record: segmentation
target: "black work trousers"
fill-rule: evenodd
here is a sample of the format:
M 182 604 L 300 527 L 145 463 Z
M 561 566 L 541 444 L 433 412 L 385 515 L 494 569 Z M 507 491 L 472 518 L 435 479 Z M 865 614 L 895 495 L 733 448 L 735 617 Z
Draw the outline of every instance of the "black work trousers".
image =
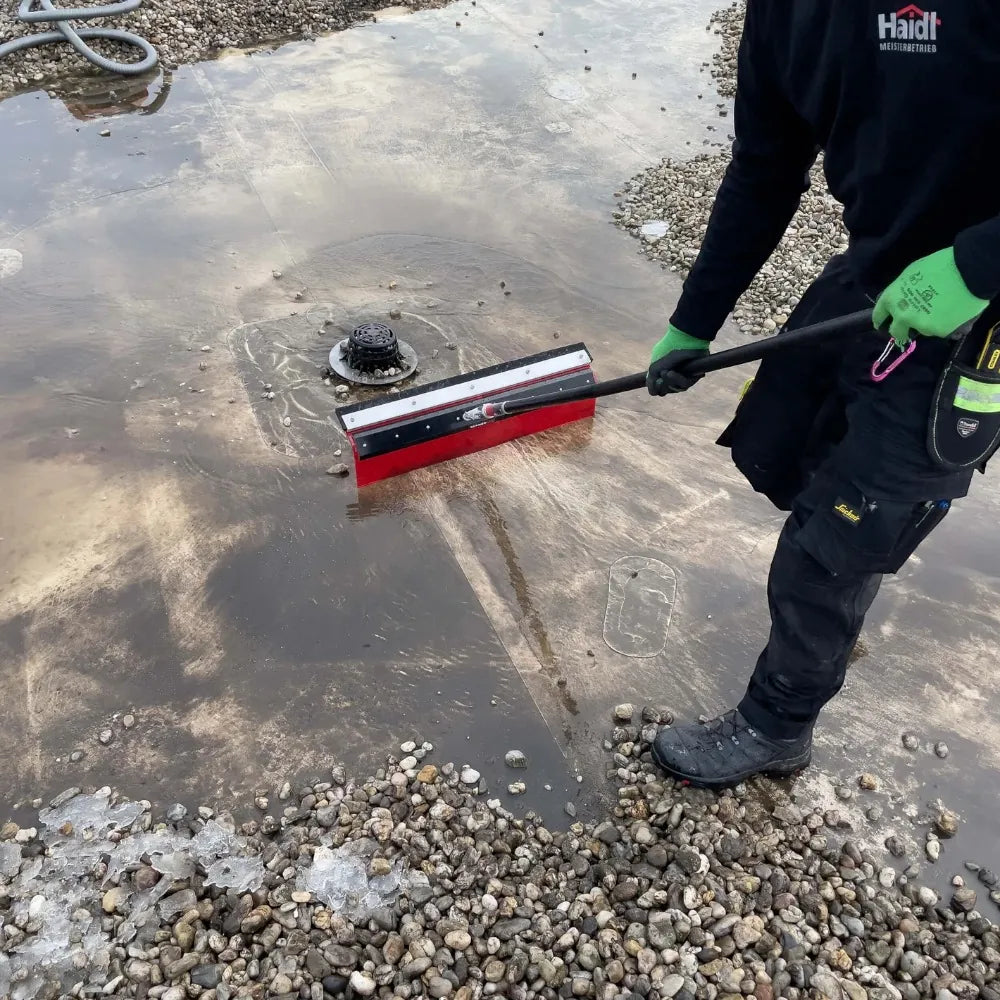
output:
M 766 357 L 718 443 L 731 449 L 733 460 L 752 486 L 789 515 L 779 537 L 767 581 L 771 631 L 739 708 L 748 721 L 770 737 L 791 738 L 811 729 L 823 707 L 844 684 L 849 657 L 884 574 L 896 572 L 945 515 L 952 500 L 967 494 L 973 471 L 945 472 L 929 456 L 925 437 L 934 389 L 953 346 L 947 341 L 921 337 L 916 350 L 883 382 L 874 382 L 870 369 L 886 345 L 887 335 L 872 333 Z M 835 258 L 802 298 L 786 325 L 789 330 L 871 306 L 870 301 L 851 278 L 842 258 Z

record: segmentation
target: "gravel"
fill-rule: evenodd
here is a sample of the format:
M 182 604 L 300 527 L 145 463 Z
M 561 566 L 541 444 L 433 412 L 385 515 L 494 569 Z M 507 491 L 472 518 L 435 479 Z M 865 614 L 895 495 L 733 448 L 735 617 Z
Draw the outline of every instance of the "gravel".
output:
M 727 7 L 716 11 L 710 18 L 709 26 L 720 38 L 720 49 L 712 58 L 712 76 L 715 81 L 717 90 L 721 96 L 731 98 L 735 96 L 736 88 L 736 68 L 737 52 L 742 30 L 746 6 L 742 0 L 737 0 Z
M 124 28 L 147 39 L 158 52 L 162 66 L 170 67 L 211 57 L 227 49 L 251 47 L 296 37 L 311 38 L 373 19 L 382 8 L 404 6 L 414 11 L 443 5 L 443 0 L 292 0 L 275 5 L 256 0 L 211 0 L 206 4 L 196 0 L 149 0 L 131 15 L 94 21 L 92 26 Z M 15 53 L 0 62 L 0 96 L 69 75 L 94 75 L 97 70 L 65 44 L 61 43 Z M 0 39 L 7 41 L 32 32 L 16 18 L 17 3 L 0 4 Z M 138 50 L 112 43 L 91 40 L 96 51 L 127 62 L 138 59 Z
M 686 161 L 666 158 L 626 182 L 619 193 L 614 218 L 617 225 L 638 238 L 646 256 L 685 278 L 699 251 L 715 196 L 731 156 L 729 148 L 719 152 L 701 153 Z M 783 239 L 734 308 L 733 319 L 742 332 L 756 335 L 772 333 L 784 324 L 804 291 L 833 255 L 847 249 L 847 234 L 841 219 L 842 206 L 829 193 L 822 171 L 821 157 L 810 172 L 811 185 Z M 746 5 L 741 2 L 715 14 L 711 24 L 722 42 L 712 64 L 712 75 L 720 95 L 729 98 L 735 93 L 736 56 Z
M 240 826 L 219 810 L 170 808 L 170 822 L 155 821 L 149 804 L 118 801 L 110 792 L 70 789 L 39 813 L 38 831 L 5 824 L 0 845 L 0 995 L 53 998 L 60 995 L 219 1000 L 267 996 L 319 1000 L 332 996 L 399 998 L 503 996 L 518 1000 L 661 998 L 843 1000 L 1000 997 L 1000 929 L 978 910 L 977 890 L 959 883 L 945 904 L 908 869 L 899 875 L 858 843 L 824 834 L 822 806 L 765 805 L 749 786 L 715 795 L 676 785 L 655 772 L 639 726 L 620 725 L 613 741 L 614 806 L 595 823 L 568 820 L 568 829 L 549 828 L 533 811 L 517 816 L 470 787 L 472 765 L 424 764 L 419 774 L 394 757 L 367 779 L 351 780 L 343 768 L 254 799 L 278 807 Z M 406 762 L 434 747 L 410 740 Z

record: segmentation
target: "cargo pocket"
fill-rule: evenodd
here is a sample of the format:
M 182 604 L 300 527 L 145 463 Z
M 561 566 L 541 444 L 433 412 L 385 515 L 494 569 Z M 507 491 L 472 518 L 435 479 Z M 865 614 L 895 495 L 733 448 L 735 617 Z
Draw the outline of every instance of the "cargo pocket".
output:
M 851 482 L 825 485 L 820 501 L 797 535 L 797 543 L 832 575 L 841 576 L 860 574 L 892 574 L 897 572 L 951 508 L 948 500 L 918 502 L 868 497 Z
M 805 420 L 796 421 L 789 419 L 789 410 L 796 410 L 795 402 L 777 393 L 760 389 L 756 380 L 752 379 L 743 384 L 731 421 L 715 443 L 729 449 L 732 461 L 754 491 L 766 497 L 780 510 L 790 511 L 793 500 L 805 485 L 800 466 L 805 442 L 800 429 Z

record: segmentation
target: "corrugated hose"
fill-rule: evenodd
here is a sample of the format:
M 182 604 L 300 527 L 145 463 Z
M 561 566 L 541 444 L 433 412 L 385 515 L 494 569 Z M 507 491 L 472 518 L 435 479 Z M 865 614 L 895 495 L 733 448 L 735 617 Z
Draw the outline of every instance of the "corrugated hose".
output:
M 68 22 L 75 20 L 89 20 L 126 14 L 141 6 L 143 0 L 130 0 L 90 7 L 72 8 L 57 8 L 48 0 L 21 0 L 18 10 L 18 19 L 25 24 L 51 24 L 54 30 L 28 35 L 0 44 L 0 59 L 24 49 L 65 41 L 92 64 L 103 70 L 124 75 L 136 75 L 146 72 L 157 65 L 158 55 L 150 43 L 139 35 L 123 30 L 108 28 L 77 28 Z M 101 39 L 119 42 L 136 47 L 144 53 L 144 58 L 135 63 L 124 63 L 104 57 L 88 45 L 86 40 Z

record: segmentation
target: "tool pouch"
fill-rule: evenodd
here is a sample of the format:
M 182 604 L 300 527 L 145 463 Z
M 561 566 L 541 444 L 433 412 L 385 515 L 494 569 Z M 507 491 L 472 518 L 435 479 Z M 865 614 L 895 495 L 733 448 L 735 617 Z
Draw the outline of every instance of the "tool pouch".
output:
M 1000 324 L 994 314 L 989 322 L 976 324 L 971 333 L 958 341 L 938 381 L 930 410 L 927 445 L 931 458 L 942 468 L 952 471 L 975 467 L 984 472 L 988 461 L 1000 446 L 1000 343 Z

